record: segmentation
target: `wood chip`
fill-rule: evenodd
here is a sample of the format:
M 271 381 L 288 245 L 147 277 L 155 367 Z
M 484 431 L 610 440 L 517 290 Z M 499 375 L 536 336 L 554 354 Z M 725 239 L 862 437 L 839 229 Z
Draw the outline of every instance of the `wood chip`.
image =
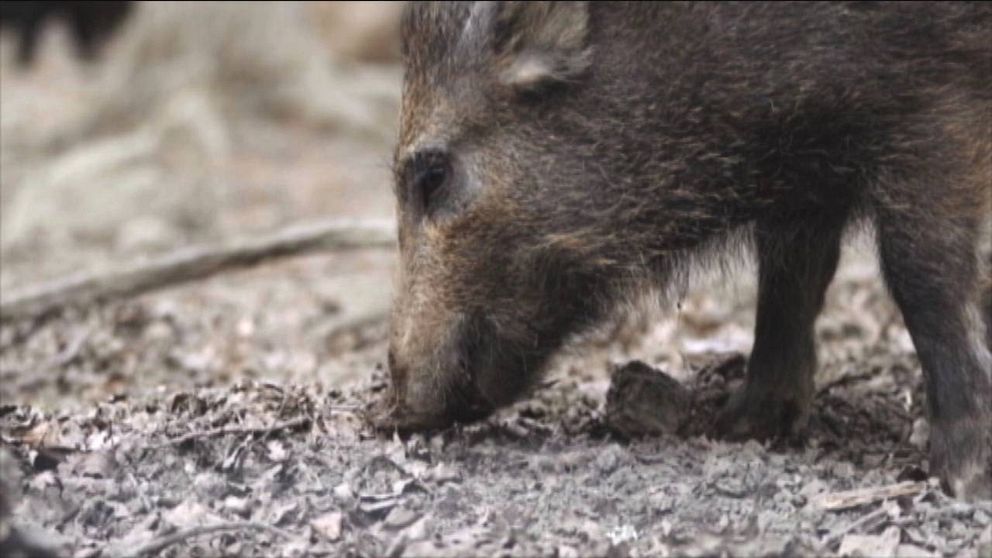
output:
M 320 516 L 310 522 L 311 527 L 317 532 L 332 542 L 340 539 L 342 531 L 343 517 L 340 512 L 335 511 Z

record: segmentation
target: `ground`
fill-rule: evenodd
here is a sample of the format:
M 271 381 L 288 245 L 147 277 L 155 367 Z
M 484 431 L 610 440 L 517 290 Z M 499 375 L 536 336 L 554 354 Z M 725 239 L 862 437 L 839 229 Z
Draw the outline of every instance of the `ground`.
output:
M 16 528 L 16 538 L 52 549 L 58 556 L 164 556 L 441 555 L 820 555 L 992 556 L 992 503 L 955 502 L 928 478 L 921 372 L 906 330 L 878 278 L 867 234 L 853 239 L 816 330 L 821 357 L 816 404 L 806 438 L 769 445 L 719 442 L 710 437 L 713 415 L 740 378 L 753 324 L 753 267 L 717 275 L 704 273 L 652 311 L 586 336 L 558 358 L 533 394 L 484 422 L 404 439 L 371 430 L 364 413 L 389 384 L 383 366 L 395 254 L 385 250 L 310 255 L 39 320 L 0 323 L 0 472 L 3 484 L 0 540 Z M 56 39 L 48 58 L 29 73 L 2 67 L 2 201 L 3 233 L 2 297 L 78 270 L 105 269 L 191 244 L 223 241 L 318 217 L 391 217 L 388 134 L 360 134 L 289 117 L 218 108 L 215 99 L 194 94 L 147 117 L 163 124 L 80 140 L 68 147 L 51 139 L 62 122 L 85 110 L 95 78 L 70 66 Z M 603 412 L 612 368 L 636 358 L 673 376 L 692 393 L 690 421 L 677 434 L 629 440 L 612 431 Z M 906 495 L 837 505 L 833 496 L 854 489 L 875 490 L 899 483 Z

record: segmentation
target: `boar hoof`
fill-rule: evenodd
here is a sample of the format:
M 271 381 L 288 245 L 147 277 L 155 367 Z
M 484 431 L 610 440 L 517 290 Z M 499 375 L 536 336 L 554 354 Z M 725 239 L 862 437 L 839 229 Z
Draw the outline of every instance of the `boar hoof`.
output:
M 942 483 L 951 495 L 962 500 L 969 501 L 975 501 L 992 500 L 992 475 L 989 471 L 986 464 L 982 464 L 970 462 L 952 472 L 944 475 Z
M 776 439 L 796 435 L 805 428 L 808 418 L 808 404 L 795 399 L 780 399 L 769 396 L 756 397 L 747 393 L 745 388 L 735 392 L 717 417 L 715 426 L 716 434 L 722 438 L 736 441 L 750 439 L 765 440 Z
M 931 436 L 930 455 L 931 473 L 940 478 L 943 488 L 958 499 L 969 501 L 992 500 L 992 435 L 988 431 L 989 426 L 965 422 L 965 424 L 948 425 L 942 428 L 935 428 Z

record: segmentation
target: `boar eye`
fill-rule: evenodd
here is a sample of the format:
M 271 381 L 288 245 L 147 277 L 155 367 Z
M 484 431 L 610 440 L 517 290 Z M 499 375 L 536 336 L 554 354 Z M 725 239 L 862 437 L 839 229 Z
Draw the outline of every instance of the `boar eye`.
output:
M 429 212 L 438 203 L 444 192 L 451 175 L 451 166 L 448 156 L 441 152 L 434 151 L 418 154 L 413 161 L 412 186 L 423 204 L 424 209 Z

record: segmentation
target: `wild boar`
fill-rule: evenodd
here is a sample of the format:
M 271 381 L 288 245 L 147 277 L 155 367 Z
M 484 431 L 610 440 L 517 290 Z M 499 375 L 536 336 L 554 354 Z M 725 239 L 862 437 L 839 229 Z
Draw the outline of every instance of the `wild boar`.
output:
M 755 338 L 744 387 L 731 397 L 716 426 L 728 438 L 765 438 L 801 432 L 810 412 L 817 364 L 813 326 L 837 264 L 845 231 L 864 224 L 874 230 L 883 276 L 906 321 L 924 372 L 931 426 L 930 465 L 951 492 L 966 498 L 992 497 L 992 361 L 980 312 L 978 241 L 992 201 L 992 4 L 752 3 L 479 2 L 411 4 L 402 22 L 405 69 L 400 137 L 394 154 L 401 268 L 395 300 L 388 362 L 394 391 L 386 424 L 405 429 L 426 429 L 483 417 L 527 392 L 551 355 L 576 334 L 601 322 L 637 289 L 664 285 L 705 255 L 753 252 L 758 264 L 759 284 Z

